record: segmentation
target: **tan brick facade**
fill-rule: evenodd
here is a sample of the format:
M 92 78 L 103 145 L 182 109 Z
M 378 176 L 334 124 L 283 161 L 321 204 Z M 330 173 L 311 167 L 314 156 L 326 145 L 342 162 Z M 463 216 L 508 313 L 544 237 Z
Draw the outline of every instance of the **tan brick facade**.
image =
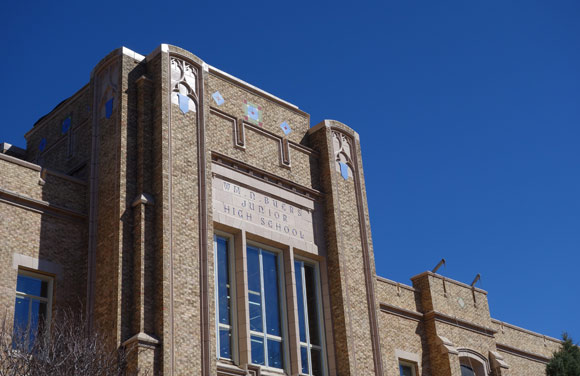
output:
M 5 312 L 12 314 L 18 270 L 37 272 L 54 278 L 52 308 L 84 306 L 94 329 L 106 333 L 110 347 L 127 346 L 139 348 L 129 367 L 164 375 L 301 375 L 306 362 L 325 375 L 399 375 L 399 362 L 412 366 L 416 375 L 461 375 L 461 364 L 470 366 L 479 375 L 543 375 L 547 359 L 560 346 L 558 341 L 490 318 L 487 292 L 428 272 L 413 277 L 411 287 L 376 276 L 359 135 L 341 122 L 326 120 L 311 128 L 309 115 L 295 106 L 206 64 L 188 51 L 163 44 L 146 57 L 124 48 L 113 51 L 94 67 L 88 84 L 37 122 L 27 134 L 26 152 L 5 146 L 0 156 L 0 249 L 1 261 L 0 296 Z M 248 247 L 258 247 L 277 257 L 280 334 L 258 333 L 250 297 L 252 293 Z M 217 328 L 221 328 L 217 270 L 214 233 L 229 240 L 229 291 L 231 354 L 222 356 Z M 274 357 L 260 366 L 254 357 L 260 334 Z M 300 264 L 313 265 L 313 283 L 301 293 Z M 301 330 L 306 315 L 311 327 L 307 340 Z M 280 343 L 280 355 L 268 345 Z M 263 292 L 275 280 L 263 281 Z M 281 127 L 286 123 L 292 130 L 286 134 Z M 304 312 L 301 298 L 311 306 Z

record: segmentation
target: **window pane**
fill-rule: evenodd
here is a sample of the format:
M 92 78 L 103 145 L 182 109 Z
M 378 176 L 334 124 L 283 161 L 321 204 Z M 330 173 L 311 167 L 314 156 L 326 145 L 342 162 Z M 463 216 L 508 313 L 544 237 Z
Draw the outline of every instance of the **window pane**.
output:
M 269 339 L 268 342 L 268 366 L 276 368 L 282 368 L 283 360 L 282 347 L 282 343 L 278 341 Z
M 404 365 L 400 364 L 400 376 L 413 376 L 412 369 L 410 366 L 406 365 Z
M 248 286 L 249 290 L 255 292 L 259 294 L 261 290 L 260 284 L 259 255 L 259 251 L 256 249 L 248 246 L 247 251 L 247 257 L 248 279 Z
M 262 253 L 262 258 L 264 277 L 263 276 L 264 282 L 265 306 L 266 310 L 267 333 L 272 335 L 281 336 L 280 314 L 279 303 L 279 298 L 278 294 L 279 290 L 277 263 L 277 255 L 264 251 Z
M 465 365 L 461 365 L 461 376 L 475 376 L 475 373 L 471 367 Z
M 219 356 L 222 358 L 232 359 L 231 352 L 231 331 L 228 329 L 220 328 L 219 331 L 220 348 L 220 352 Z
M 220 323 L 229 325 L 231 314 L 230 309 L 231 305 L 230 288 L 229 263 L 229 259 L 228 244 L 226 239 L 220 237 L 216 237 L 217 249 L 217 266 L 218 292 L 219 321 Z
M 316 280 L 314 268 L 315 267 L 305 264 L 304 268 L 306 287 L 308 314 L 310 344 L 317 345 L 321 345 L 320 340 L 320 327 L 318 317 L 318 307 L 316 285 Z
M 302 373 L 307 374 L 309 374 L 308 359 L 307 347 L 303 346 L 301 348 L 301 357 L 302 369 Z
M 39 300 L 32 299 L 31 310 L 30 324 L 30 328 L 31 342 L 33 342 L 39 330 L 44 323 L 46 312 L 46 303 L 38 301 Z
M 321 351 L 316 349 L 311 349 L 312 372 L 312 376 L 321 376 L 323 375 L 322 366 L 322 360 Z
M 262 313 L 261 296 L 251 293 L 249 295 L 249 303 L 250 325 L 250 330 L 254 331 L 263 332 L 263 322 Z
M 23 293 L 37 296 L 42 297 L 47 297 L 48 287 L 48 282 L 44 281 L 40 279 L 27 276 L 23 275 L 18 275 L 17 282 L 17 291 Z
M 251 336 L 251 355 L 252 363 L 255 364 L 260 365 L 264 365 L 264 345 L 263 338 L 262 338 L 255 336 Z
M 305 323 L 304 300 L 303 290 L 302 275 L 302 262 L 295 261 L 295 269 L 296 289 L 298 309 L 299 328 L 300 342 L 307 342 L 306 336 Z
M 14 333 L 18 336 L 25 336 L 26 331 L 28 326 L 28 319 L 30 299 L 22 297 L 16 297 L 15 304 L 14 325 L 14 329 L 13 327 Z
M 262 304 L 260 271 L 259 254 L 259 250 L 248 246 L 247 251 L 248 284 L 248 298 L 249 304 L 250 326 L 250 330 L 263 332 Z

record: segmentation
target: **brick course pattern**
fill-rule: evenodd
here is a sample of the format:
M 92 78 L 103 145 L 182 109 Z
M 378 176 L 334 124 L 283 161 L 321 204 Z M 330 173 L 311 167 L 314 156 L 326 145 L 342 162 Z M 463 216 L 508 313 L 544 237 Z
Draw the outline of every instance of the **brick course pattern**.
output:
M 321 329 L 324 336 L 324 368 L 327 375 L 398 375 L 401 360 L 415 365 L 417 376 L 460 376 L 460 364 L 471 364 L 479 375 L 542 375 L 550 355 L 560 347 L 560 341 L 490 318 L 487 292 L 427 271 L 412 278 L 412 287 L 376 276 L 359 134 L 345 124 L 328 119 L 311 128 L 309 115 L 299 108 L 215 68 L 180 47 L 162 45 L 145 57 L 123 47 L 110 53 L 94 67 L 87 84 L 38 121 L 26 135 L 26 156 L 19 159 L 12 153 L 0 154 L 0 300 L 6 313 L 13 313 L 17 269 L 35 270 L 54 277 L 53 310 L 68 306 L 85 308 L 93 328 L 106 334 L 108 348 L 131 347 L 138 350 L 128 363 L 131 370 L 158 375 L 278 375 L 282 372 L 251 364 L 246 244 L 253 241 L 280 250 L 283 256 L 284 323 L 286 364 L 282 374 L 301 375 L 301 364 L 294 257 L 315 261 L 319 267 Z M 303 230 L 313 232 L 306 241 L 255 219 L 246 224 L 244 217 L 228 218 L 217 212 L 212 203 L 231 198 L 211 185 L 230 179 L 246 189 L 308 213 L 309 220 L 300 222 Z M 236 354 L 232 360 L 217 359 L 213 231 L 229 233 L 234 244 L 235 271 L 231 288 L 235 293 L 237 338 L 232 338 Z M 249 103 L 261 112 L 257 122 L 245 112 Z M 225 102 L 217 104 L 212 95 L 219 91 Z M 286 135 L 279 125 L 288 124 L 292 131 Z M 70 116 L 70 128 L 62 125 Z

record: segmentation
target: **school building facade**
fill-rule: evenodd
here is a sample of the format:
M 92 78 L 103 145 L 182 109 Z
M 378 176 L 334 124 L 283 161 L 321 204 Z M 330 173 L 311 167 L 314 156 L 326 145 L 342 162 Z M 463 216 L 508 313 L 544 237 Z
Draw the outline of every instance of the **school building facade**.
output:
M 94 329 L 107 334 L 109 348 L 128 346 L 139 349 L 129 367 L 165 375 L 385 375 L 422 376 L 543 375 L 548 358 L 560 347 L 560 341 L 490 318 L 487 292 L 429 271 L 411 277 L 411 286 L 376 276 L 359 136 L 351 127 L 330 119 L 311 127 L 309 115 L 296 106 L 209 65 L 188 51 L 169 45 L 162 45 L 145 57 L 124 47 L 113 51 L 95 66 L 86 85 L 37 122 L 26 135 L 26 150 L 3 143 L 0 154 L 0 303 L 13 316 L 15 325 L 33 326 L 59 308 L 84 306 Z

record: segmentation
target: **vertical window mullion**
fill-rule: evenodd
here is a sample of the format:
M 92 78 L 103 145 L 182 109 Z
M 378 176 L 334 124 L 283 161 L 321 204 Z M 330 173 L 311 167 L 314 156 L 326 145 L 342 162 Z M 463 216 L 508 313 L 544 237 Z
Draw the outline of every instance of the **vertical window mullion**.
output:
M 259 257 L 260 285 L 262 308 L 261 306 L 262 311 L 263 333 L 262 332 L 263 337 L 264 355 L 264 365 L 269 366 L 268 352 L 267 337 L 267 329 L 266 306 L 265 300 L 264 277 L 264 273 L 262 255 L 262 250 L 260 247 L 259 252 Z
M 234 267 L 234 260 L 232 256 L 232 242 L 230 236 L 214 234 L 214 268 L 215 308 L 216 332 L 216 352 L 218 360 L 221 358 L 235 361 L 236 357 L 236 345 L 237 339 L 235 329 L 235 291 L 232 282 L 232 271 Z M 227 332 L 227 352 L 222 352 L 222 347 L 226 345 L 221 336 Z M 222 323 L 221 318 L 227 315 L 227 323 Z M 221 299 L 225 299 L 225 307 L 221 307 Z
M 214 269 L 216 272 L 214 276 L 215 282 L 214 280 L 215 302 L 215 311 L 216 333 L 216 349 L 217 357 L 220 358 L 221 354 L 220 334 L 219 311 L 219 277 L 218 256 L 217 235 L 214 235 Z
M 32 300 L 31 298 L 27 296 L 27 297 L 29 304 L 28 315 L 26 331 L 27 331 L 27 336 L 28 338 L 29 334 L 31 326 L 32 308 Z
M 233 247 L 234 246 L 233 239 L 230 239 L 231 243 L 228 242 L 228 249 L 229 261 L 228 265 L 229 279 L 230 313 L 230 325 L 231 341 L 230 339 L 231 347 L 231 358 L 236 364 L 238 360 L 238 331 L 236 311 L 237 303 L 237 294 L 236 290 L 237 284 L 237 278 L 235 269 L 236 257 Z
M 311 354 L 310 333 L 310 329 L 308 313 L 308 307 L 306 285 L 305 270 L 305 266 L 304 262 L 300 262 L 301 266 L 301 271 L 300 271 L 302 282 L 302 288 L 303 304 L 305 320 L 305 325 L 306 329 L 305 331 L 307 347 L 307 352 L 308 366 L 309 374 L 312 375 L 312 363 Z

